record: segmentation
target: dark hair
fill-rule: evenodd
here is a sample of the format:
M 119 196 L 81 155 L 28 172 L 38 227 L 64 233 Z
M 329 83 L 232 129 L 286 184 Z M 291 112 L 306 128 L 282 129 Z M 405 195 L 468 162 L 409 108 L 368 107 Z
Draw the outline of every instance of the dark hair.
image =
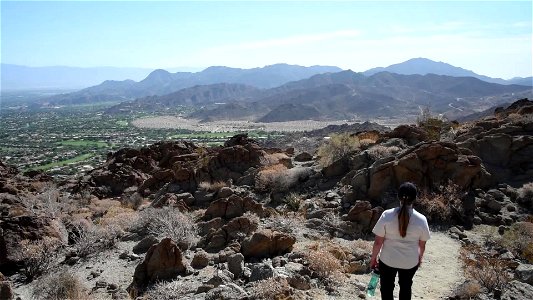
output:
M 417 194 L 417 188 L 412 182 L 406 182 L 400 185 L 398 193 L 398 197 L 401 203 L 401 207 L 398 214 L 399 226 L 400 235 L 405 238 L 409 221 L 410 218 L 407 206 L 412 204 L 416 200 Z

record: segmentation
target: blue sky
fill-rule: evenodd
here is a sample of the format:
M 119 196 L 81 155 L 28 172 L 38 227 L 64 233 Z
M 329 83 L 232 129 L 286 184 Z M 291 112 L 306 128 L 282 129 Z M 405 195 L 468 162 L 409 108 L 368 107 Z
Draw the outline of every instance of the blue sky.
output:
M 88 67 L 105 66 L 160 68 L 189 67 L 202 68 L 213 65 L 249 68 L 278 63 L 306 65 L 333 65 L 356 71 L 393 64 L 415 57 L 424 57 L 472 70 L 477 73 L 494 77 L 532 76 L 532 1 L 423 1 L 372 1 L 313 2 L 261 1 L 236 2 L 178 1 L 150 2 L 96 1 L 24 2 L 1 1 L 1 62 L 33 66 L 63 65 Z

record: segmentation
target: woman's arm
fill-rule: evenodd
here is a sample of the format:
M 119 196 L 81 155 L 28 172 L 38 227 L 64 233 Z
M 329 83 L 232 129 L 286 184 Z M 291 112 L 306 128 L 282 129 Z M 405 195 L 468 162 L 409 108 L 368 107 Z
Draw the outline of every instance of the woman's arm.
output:
M 426 241 L 419 240 L 419 267 L 421 267 L 424 253 L 425 251 Z
M 384 237 L 378 236 L 376 234 L 375 240 L 373 246 L 372 254 L 370 264 L 371 269 L 377 268 L 378 264 L 377 257 L 382 247 L 383 243 L 385 239 Z

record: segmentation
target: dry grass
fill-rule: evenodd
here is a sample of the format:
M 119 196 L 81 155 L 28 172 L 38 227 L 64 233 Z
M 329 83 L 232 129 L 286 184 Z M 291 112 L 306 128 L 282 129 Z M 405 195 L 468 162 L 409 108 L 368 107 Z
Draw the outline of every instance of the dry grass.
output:
M 115 206 L 108 209 L 104 215 L 98 220 L 97 224 L 106 227 L 117 227 L 124 231 L 129 229 L 136 221 L 139 217 L 139 213 L 132 208 Z
M 180 299 L 188 293 L 193 292 L 193 288 L 190 284 L 183 282 L 179 280 L 168 282 L 161 282 L 157 283 L 150 288 L 144 295 L 142 299 L 149 300 L 169 300 Z
M 345 259 L 346 254 L 340 246 L 330 243 L 321 243 L 317 242 L 308 247 L 308 251 L 304 254 L 311 270 L 316 274 L 319 279 L 327 285 L 337 285 L 342 281 L 343 277 L 342 271 L 343 269 L 342 264 L 342 260 Z
M 267 279 L 258 281 L 253 284 L 251 289 L 252 299 L 276 300 L 285 299 L 291 295 L 291 289 L 286 278 L 274 277 Z
M 517 222 L 512 225 L 509 230 L 504 233 L 500 240 L 500 244 L 511 251 L 513 254 L 526 260 L 530 263 L 533 263 L 533 223 L 527 222 Z
M 290 158 L 284 153 L 277 152 L 270 154 L 266 154 L 260 158 L 260 161 L 263 166 L 269 166 L 279 164 L 285 164 L 290 161 Z
M 74 299 L 78 300 L 87 299 L 93 299 L 87 293 L 80 279 L 76 276 L 66 271 L 64 271 L 58 274 L 52 274 L 41 280 L 34 288 L 32 292 L 34 298 L 37 299 L 61 300 L 68 299 Z
M 449 181 L 446 185 L 441 186 L 437 192 L 422 192 L 415 203 L 416 209 L 426 216 L 429 221 L 443 223 L 449 223 L 450 220 L 454 218 L 462 218 L 463 212 L 462 201 L 463 193 L 458 186 Z
M 19 251 L 15 254 L 16 259 L 22 261 L 23 265 L 21 270 L 26 278 L 26 281 L 31 281 L 36 277 L 46 273 L 54 266 L 56 265 L 58 256 L 58 249 L 61 245 L 60 241 L 54 238 L 45 237 L 41 240 L 34 241 L 26 240 L 21 240 Z
M 288 187 L 285 179 L 287 176 L 287 167 L 282 164 L 276 164 L 274 165 L 270 165 L 264 168 L 258 172 L 255 178 L 255 189 L 261 192 L 265 192 L 271 190 L 284 190 Z
M 524 184 L 521 188 L 517 189 L 519 200 L 520 202 L 525 204 L 531 207 L 533 206 L 533 182 L 532 182 Z
M 372 251 L 373 245 L 373 241 L 369 241 L 361 239 L 357 239 L 359 240 L 354 240 L 352 243 L 352 247 L 356 249 L 360 249 L 367 253 L 371 253 Z
M 389 147 L 381 145 L 375 145 L 367 150 L 368 154 L 373 160 L 377 160 L 383 158 L 391 156 L 397 153 L 401 150 L 399 147 L 395 146 L 391 146 Z
M 508 274 L 509 262 L 491 254 L 479 246 L 473 244 L 468 246 L 464 246 L 461 250 L 461 258 L 463 262 L 465 272 L 467 276 L 477 281 L 482 286 L 491 292 L 498 290 L 502 291 L 512 278 L 510 274 Z
M 122 206 L 136 210 L 144 203 L 144 199 L 141 195 L 140 193 L 136 192 L 132 194 L 133 195 L 123 197 L 122 202 Z
M 199 183 L 199 189 L 210 192 L 215 192 L 219 190 L 223 187 L 227 187 L 229 185 L 225 182 L 223 181 L 219 181 L 211 182 L 205 181 Z
M 99 226 L 86 221 L 73 224 L 75 236 L 73 247 L 79 257 L 86 257 L 90 255 L 107 249 L 111 249 L 115 247 L 122 232 L 117 226 Z
M 196 243 L 198 239 L 196 226 L 193 219 L 190 215 L 180 212 L 178 208 L 169 207 L 161 208 L 151 208 L 151 207 L 142 211 L 135 227 L 140 228 L 147 228 L 150 233 L 161 238 L 169 237 L 183 250 L 191 246 Z
M 331 165 L 335 161 L 341 158 L 347 154 L 353 152 L 360 151 L 361 147 L 360 139 L 356 136 L 348 133 L 343 133 L 339 134 L 333 134 L 330 138 L 320 145 L 317 151 L 317 155 L 319 156 L 319 161 L 320 165 L 324 167 Z
M 269 228 L 278 231 L 291 234 L 300 234 L 304 232 L 305 228 L 305 218 L 301 214 L 292 212 L 288 212 L 281 215 L 274 215 L 264 220 L 263 228 Z

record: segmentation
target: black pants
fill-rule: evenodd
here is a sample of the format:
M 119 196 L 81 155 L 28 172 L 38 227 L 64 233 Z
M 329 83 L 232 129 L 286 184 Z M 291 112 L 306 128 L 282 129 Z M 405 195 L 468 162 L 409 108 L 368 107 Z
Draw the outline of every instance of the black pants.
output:
M 390 267 L 385 264 L 380 260 L 379 263 L 379 267 L 381 286 L 381 300 L 394 300 L 393 292 L 395 285 L 395 281 L 396 275 L 398 272 L 400 290 L 399 295 L 399 300 L 411 300 L 411 292 L 412 280 L 418 268 L 418 265 L 411 269 L 402 269 Z

